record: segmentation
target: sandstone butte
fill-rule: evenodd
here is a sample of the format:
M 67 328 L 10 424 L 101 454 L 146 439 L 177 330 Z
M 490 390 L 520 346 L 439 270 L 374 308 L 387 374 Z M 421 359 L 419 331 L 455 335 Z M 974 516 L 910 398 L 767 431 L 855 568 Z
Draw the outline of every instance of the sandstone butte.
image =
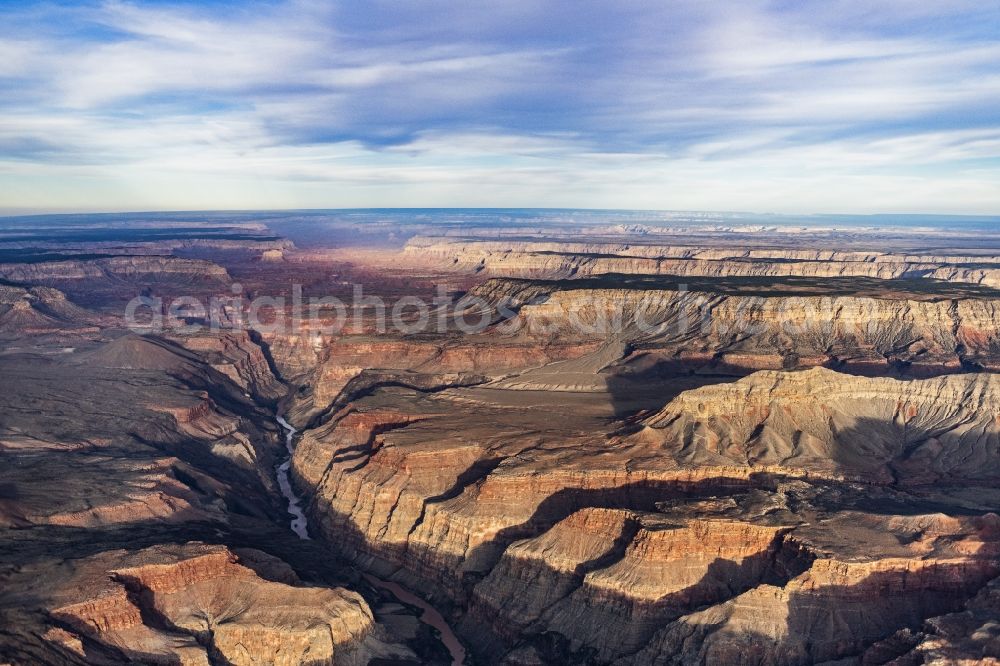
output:
M 180 548 L 156 547 L 135 552 L 107 553 L 100 557 L 78 563 L 74 587 L 86 589 L 86 599 L 60 598 L 51 615 L 84 635 L 99 637 L 101 643 L 139 661 L 188 664 L 235 663 L 266 663 L 289 666 L 309 661 L 350 663 L 338 654 L 358 642 L 373 629 L 373 614 L 359 595 L 345 590 L 298 586 L 294 573 L 279 561 L 272 562 L 264 553 L 247 552 L 247 567 L 238 555 L 221 546 L 206 546 L 192 543 Z M 64 636 L 63 647 L 86 657 L 80 641 Z M 156 617 L 158 626 L 148 624 L 148 617 Z M 263 577 L 254 569 L 264 568 Z

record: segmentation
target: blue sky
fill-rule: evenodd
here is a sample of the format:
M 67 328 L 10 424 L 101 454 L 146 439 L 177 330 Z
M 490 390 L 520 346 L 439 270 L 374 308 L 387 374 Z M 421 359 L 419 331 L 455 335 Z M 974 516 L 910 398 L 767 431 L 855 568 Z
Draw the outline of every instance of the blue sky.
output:
M 732 1 L 573 0 L 564 2 L 387 0 L 328 2 L 0 2 L 0 210 L 100 210 L 400 206 L 541 206 L 867 213 L 880 212 L 1000 213 L 1000 5 L 994 2 L 903 0 Z

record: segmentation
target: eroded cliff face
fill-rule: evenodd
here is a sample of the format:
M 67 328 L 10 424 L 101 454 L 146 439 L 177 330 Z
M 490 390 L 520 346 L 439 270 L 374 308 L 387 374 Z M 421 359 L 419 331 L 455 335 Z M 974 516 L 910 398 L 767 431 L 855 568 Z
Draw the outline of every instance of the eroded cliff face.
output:
M 352 401 L 302 438 L 293 460 L 297 486 L 312 496 L 311 519 L 335 551 L 374 571 L 393 576 L 462 611 L 461 630 L 481 659 L 517 663 L 588 662 L 597 663 L 807 663 L 855 656 L 903 628 L 918 628 L 925 619 L 958 609 L 1000 571 L 1000 518 L 980 507 L 966 517 L 946 517 L 933 508 L 964 504 L 948 489 L 965 484 L 991 488 L 1000 472 L 999 386 L 992 375 L 961 375 L 909 381 L 863 378 L 817 369 L 801 373 L 763 372 L 741 381 L 687 392 L 623 432 L 608 432 L 602 414 L 571 403 L 538 403 L 532 392 L 474 387 L 428 393 L 406 388 L 382 388 Z
M 464 621 L 471 636 L 478 624 L 486 624 L 498 635 L 516 643 L 523 634 L 542 634 L 551 630 L 570 639 L 570 653 L 587 653 L 600 662 L 642 649 L 660 627 L 691 609 L 728 600 L 739 591 L 759 584 L 775 567 L 781 548 L 780 536 L 787 528 L 726 520 L 692 520 L 680 523 L 650 513 L 590 508 L 577 511 L 542 535 L 512 544 L 489 575 L 471 591 L 469 614 Z
M 138 255 L 84 261 L 76 260 L 40 262 L 36 263 L 0 264 L 0 277 L 17 282 L 44 283 L 70 280 L 101 279 L 124 280 L 141 278 L 158 282 L 179 283 L 201 280 L 227 281 L 230 277 L 223 267 L 206 260 L 186 259 L 168 256 L 149 256 Z
M 722 249 L 718 248 L 630 243 L 460 240 L 418 236 L 409 241 L 402 254 L 403 259 L 417 265 L 451 266 L 454 270 L 475 271 L 498 276 L 557 279 L 608 274 L 634 274 L 719 277 L 862 277 L 884 279 L 933 279 L 1000 287 L 1000 258 L 995 256 L 943 255 L 917 255 L 871 251 L 820 251 L 786 248 Z
M 829 364 L 868 373 L 886 372 L 892 363 L 906 363 L 919 373 L 961 369 L 963 363 L 1000 368 L 1000 300 L 991 298 L 961 298 L 831 295 L 785 295 L 780 289 L 772 293 L 732 294 L 682 289 L 675 285 L 646 284 L 640 287 L 594 288 L 587 283 L 507 280 L 490 280 L 473 292 L 482 299 L 513 315 L 497 325 L 498 332 L 515 339 L 520 335 L 542 340 L 619 340 L 635 349 L 631 361 L 638 366 L 654 363 L 736 370 L 776 369 Z
M 666 452 L 685 465 L 741 465 L 789 468 L 826 476 L 843 476 L 861 481 L 907 485 L 966 480 L 987 484 L 1000 475 L 1000 376 L 991 374 L 948 376 L 904 383 L 893 379 L 852 377 L 819 368 L 799 373 L 762 372 L 740 381 L 685 392 L 648 420 L 635 437 L 644 441 L 662 441 Z
M 934 535 L 938 543 L 918 535 L 913 543 L 894 548 L 892 542 L 879 538 L 885 534 L 880 524 L 849 513 L 830 521 L 842 534 L 820 527 L 803 530 L 811 545 L 829 548 L 830 539 L 842 540 L 845 535 L 873 540 L 888 551 L 880 558 L 866 557 L 848 544 L 838 544 L 843 552 L 823 553 L 804 572 L 778 584 L 761 584 L 722 603 L 683 616 L 656 632 L 641 651 L 620 659 L 618 663 L 736 663 L 740 664 L 813 663 L 860 656 L 868 647 L 900 627 L 919 627 L 924 619 L 945 609 L 960 608 L 966 599 L 997 575 L 997 515 L 991 514 L 946 528 L 947 538 L 940 533 Z M 936 517 L 911 517 L 907 526 L 909 533 Z M 939 544 L 952 538 L 959 543 L 953 548 Z M 899 535 L 899 521 L 886 531 Z
M 291 413 L 299 423 L 305 423 L 324 410 L 356 380 L 361 380 L 365 374 L 374 371 L 383 374 L 382 381 L 391 382 L 394 374 L 400 376 L 399 382 L 406 383 L 405 374 L 476 376 L 483 382 L 488 378 L 500 378 L 515 372 L 569 358 L 574 358 L 593 352 L 603 345 L 599 340 L 584 340 L 540 345 L 535 339 L 510 339 L 488 334 L 453 336 L 441 335 L 416 338 L 389 335 L 380 337 L 353 335 L 341 336 L 325 342 L 316 357 L 316 364 L 304 379 L 309 391 L 296 396 L 292 402 Z
M 190 543 L 177 546 L 158 546 L 135 551 L 113 551 L 75 561 L 71 567 L 55 565 L 52 578 L 66 577 L 64 584 L 44 588 L 39 580 L 33 591 L 42 598 L 51 618 L 66 629 L 53 628 L 44 636 L 69 662 L 120 663 L 125 660 L 144 663 L 237 664 L 365 663 L 364 641 L 375 629 L 372 612 L 360 595 L 343 589 L 304 586 L 287 564 L 260 551 L 242 550 L 237 553 L 223 546 Z
M 479 332 L 462 332 L 449 320 L 446 328 L 416 335 L 339 333 L 332 336 L 271 335 L 265 340 L 282 375 L 302 388 L 289 402 L 289 414 L 303 426 L 325 410 L 350 383 L 367 371 L 474 374 L 512 387 L 557 390 L 604 390 L 607 381 L 640 382 L 687 374 L 740 376 L 760 369 L 785 369 L 827 366 L 858 374 L 904 373 L 911 376 L 932 375 L 972 368 L 1000 369 L 1000 299 L 917 293 L 873 296 L 812 293 L 813 287 L 795 288 L 789 293 L 736 286 L 726 292 L 678 288 L 678 284 L 626 284 L 604 287 L 584 281 L 544 281 L 492 279 L 470 291 L 471 307 L 458 303 L 448 316 L 489 324 Z
M 66 294 L 56 289 L 47 287 L 22 287 L 0 283 L 0 336 L 12 339 L 24 336 L 39 335 L 67 332 L 79 334 L 96 333 L 102 323 L 107 323 L 107 318 L 77 305 L 67 298 Z
M 273 402 L 287 395 L 288 388 L 269 355 L 270 349 L 255 340 L 252 334 L 246 331 L 226 331 L 221 333 L 201 334 L 172 337 L 174 341 L 185 348 L 193 351 L 210 364 L 213 369 L 219 371 L 261 402 Z
M 1000 637 L 997 630 L 1000 625 L 1000 579 L 994 579 L 961 608 L 955 612 L 927 619 L 918 630 L 903 630 L 880 643 L 876 643 L 864 656 L 872 661 L 900 655 L 896 663 L 984 664 L 992 666 L 1000 662 Z

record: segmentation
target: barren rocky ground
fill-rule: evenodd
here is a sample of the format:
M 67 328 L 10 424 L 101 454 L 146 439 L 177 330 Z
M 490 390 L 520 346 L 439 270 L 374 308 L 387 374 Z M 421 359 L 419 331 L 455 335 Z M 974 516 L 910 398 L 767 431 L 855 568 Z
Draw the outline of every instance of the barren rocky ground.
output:
M 0 663 L 323 664 L 690 664 L 968 664 L 1000 661 L 1000 261 L 992 240 L 930 231 L 692 228 L 655 230 L 596 224 L 534 232 L 527 228 L 399 226 L 390 241 L 381 226 L 348 243 L 344 224 L 309 221 L 160 221 L 126 234 L 116 225 L 77 220 L 42 239 L 13 227 L 0 238 Z M 358 284 L 390 309 L 404 297 L 435 298 L 428 329 L 382 327 L 371 305 L 333 330 L 334 309 L 301 321 L 272 303 L 270 315 L 287 314 L 286 326 L 242 331 L 230 309 L 221 328 L 127 328 L 123 308 L 131 298 L 232 297 L 234 281 L 245 296 L 334 296 L 348 300 Z M 290 529 L 289 496 L 304 508 L 308 540 Z M 289 457 L 279 415 L 296 430 Z M 198 324 L 205 315 L 188 314 L 177 323 Z

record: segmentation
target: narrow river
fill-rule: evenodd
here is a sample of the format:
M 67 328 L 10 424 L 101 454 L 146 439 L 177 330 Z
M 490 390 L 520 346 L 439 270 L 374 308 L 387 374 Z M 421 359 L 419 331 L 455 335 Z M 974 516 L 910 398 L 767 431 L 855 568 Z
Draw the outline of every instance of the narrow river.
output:
M 310 539 L 307 527 L 307 520 L 302 505 L 302 500 L 295 493 L 290 482 L 290 471 L 294 446 L 294 437 L 297 432 L 281 415 L 276 417 L 278 424 L 286 431 L 285 440 L 286 448 L 288 452 L 288 458 L 276 468 L 278 484 L 281 492 L 288 501 L 288 513 L 293 517 L 290 523 L 291 529 L 302 539 Z
M 404 604 L 416 607 L 421 609 L 420 621 L 437 630 L 441 636 L 441 641 L 451 654 L 453 666 L 462 666 L 465 661 L 466 651 L 441 614 L 422 599 L 397 583 L 382 580 L 369 574 L 363 574 L 365 579 L 374 586 L 387 591 Z M 287 460 L 276 467 L 277 479 L 281 493 L 288 501 L 288 512 L 292 517 L 290 524 L 292 530 L 302 539 L 310 539 L 308 532 L 308 523 L 303 508 L 303 501 L 294 491 L 290 479 L 291 457 L 294 450 L 294 437 L 298 431 L 281 416 L 277 416 L 276 421 L 285 432 L 285 443 L 289 456 Z

